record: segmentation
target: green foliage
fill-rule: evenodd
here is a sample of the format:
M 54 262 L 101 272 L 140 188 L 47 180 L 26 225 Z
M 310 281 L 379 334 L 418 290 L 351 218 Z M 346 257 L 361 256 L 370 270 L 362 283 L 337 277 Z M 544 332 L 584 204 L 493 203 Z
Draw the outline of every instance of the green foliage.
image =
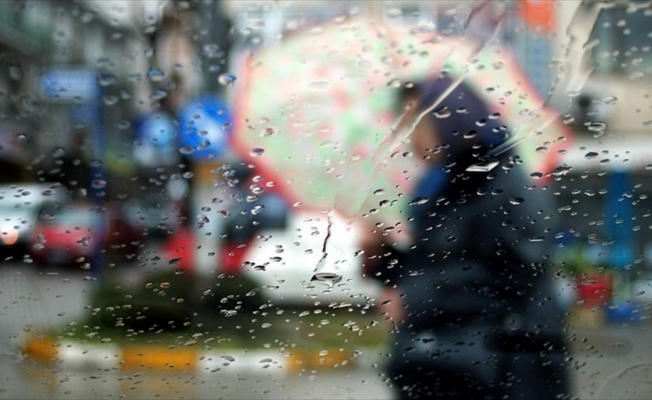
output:
M 604 273 L 607 269 L 607 265 L 603 262 L 596 262 L 590 259 L 587 255 L 587 251 L 583 246 L 575 245 L 573 246 L 568 246 L 559 254 L 557 262 L 558 267 L 569 277 L 578 277 L 600 273 Z
M 107 279 L 98 286 L 92 297 L 93 318 L 98 325 L 109 328 L 122 328 L 139 330 L 182 329 L 190 325 L 192 314 L 191 306 L 187 301 L 192 284 L 191 279 L 183 275 L 178 275 L 173 272 L 163 272 L 148 277 L 145 284 L 134 287 L 130 287 L 116 279 Z
M 260 291 L 260 285 L 252 279 L 243 275 L 218 275 L 197 286 L 197 295 L 194 297 L 198 304 L 199 308 L 213 314 L 231 316 L 242 313 L 250 313 L 261 308 L 267 301 Z
M 140 331 L 177 330 L 188 328 L 197 317 L 207 320 L 217 320 L 229 317 L 250 315 L 254 311 L 260 309 L 267 301 L 260 292 L 260 287 L 254 280 L 242 275 L 217 275 L 208 279 L 187 274 L 179 274 L 172 271 L 148 274 L 143 282 L 136 285 L 123 282 L 119 276 L 105 279 L 96 289 L 92 295 L 92 322 L 102 327 L 129 329 Z

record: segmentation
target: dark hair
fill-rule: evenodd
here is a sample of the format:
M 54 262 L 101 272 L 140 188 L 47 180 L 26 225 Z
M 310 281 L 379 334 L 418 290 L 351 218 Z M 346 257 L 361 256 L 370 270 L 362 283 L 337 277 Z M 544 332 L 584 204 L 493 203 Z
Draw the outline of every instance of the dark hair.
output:
M 478 158 L 484 155 L 491 149 L 508 139 L 508 129 L 503 124 L 501 116 L 497 112 L 492 112 L 488 104 L 467 84 L 462 82 L 451 91 L 432 112 L 428 113 L 424 118 L 430 118 L 433 123 L 438 139 L 442 144 L 442 149 L 446 154 L 447 161 L 457 162 L 466 157 Z M 443 77 L 431 81 L 416 84 L 409 88 L 405 88 L 401 94 L 404 99 L 417 95 L 419 96 L 419 109 L 424 110 L 432 106 L 454 83 L 450 78 Z

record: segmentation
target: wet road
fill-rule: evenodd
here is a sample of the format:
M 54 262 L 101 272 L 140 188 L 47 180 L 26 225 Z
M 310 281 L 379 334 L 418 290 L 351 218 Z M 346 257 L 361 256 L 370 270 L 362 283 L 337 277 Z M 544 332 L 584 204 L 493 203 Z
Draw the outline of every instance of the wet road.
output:
M 391 393 L 379 374 L 378 358 L 371 358 L 354 368 L 310 371 L 302 374 L 283 373 L 272 369 L 251 373 L 239 373 L 222 370 L 214 373 L 197 375 L 191 372 L 162 373 L 146 372 L 131 372 L 99 368 L 68 370 L 57 364 L 47 364 L 24 358 L 17 349 L 21 333 L 31 328 L 29 324 L 52 325 L 75 318 L 85 312 L 87 294 L 93 283 L 89 275 L 83 271 L 47 271 L 27 265 L 5 263 L 0 270 L 0 399 L 70 398 L 75 399 L 112 398 L 201 398 L 256 399 L 260 398 L 313 399 L 390 399 Z M 652 329 L 649 324 L 630 325 L 624 324 L 611 324 L 599 329 L 584 329 L 574 328 L 571 332 L 574 373 L 576 392 L 580 399 L 652 399 Z

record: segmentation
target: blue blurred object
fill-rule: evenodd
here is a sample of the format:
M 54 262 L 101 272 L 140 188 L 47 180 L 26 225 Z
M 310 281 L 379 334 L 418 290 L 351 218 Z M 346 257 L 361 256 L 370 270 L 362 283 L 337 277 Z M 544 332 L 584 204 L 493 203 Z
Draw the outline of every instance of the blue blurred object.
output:
M 134 157 L 137 162 L 146 166 L 173 165 L 177 163 L 178 158 L 176 138 L 176 128 L 171 116 L 163 112 L 153 112 L 145 115 L 136 121 L 135 126 L 135 137 L 138 143 L 134 148 Z
M 613 300 L 610 305 L 606 309 L 606 314 L 605 314 L 607 321 L 614 322 L 622 322 L 626 321 L 631 322 L 639 322 L 642 320 L 643 314 L 639 305 L 634 302 L 626 300 Z
M 218 97 L 211 95 L 203 95 L 190 101 L 178 112 L 178 128 L 179 150 L 190 159 L 196 161 L 203 161 L 218 158 L 226 152 L 228 143 L 228 138 L 232 130 L 231 114 L 226 104 Z
M 608 193 L 605 206 L 605 232 L 607 241 L 611 242 L 608 254 L 609 264 L 616 269 L 624 269 L 635 260 L 633 225 L 633 207 L 631 197 L 632 184 L 631 186 L 629 173 L 625 171 L 615 171 L 610 176 Z

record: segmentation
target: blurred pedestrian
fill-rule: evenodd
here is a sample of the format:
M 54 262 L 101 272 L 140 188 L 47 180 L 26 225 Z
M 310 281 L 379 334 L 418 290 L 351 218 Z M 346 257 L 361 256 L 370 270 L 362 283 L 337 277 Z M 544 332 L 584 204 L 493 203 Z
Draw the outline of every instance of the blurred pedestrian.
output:
M 556 300 L 549 262 L 555 218 L 551 200 L 545 188 L 533 184 L 513 149 L 487 160 L 488 152 L 509 137 L 509 128 L 502 125 L 501 119 L 464 83 L 455 87 L 434 110 L 423 117 L 410 135 L 414 153 L 423 160 L 426 171 L 416 187 L 409 211 L 412 240 L 407 248 L 390 242 L 381 230 L 362 239 L 368 257 L 365 267 L 368 274 L 381 281 L 385 287 L 381 308 L 394 325 L 387 372 L 400 398 L 537 399 L 568 398 L 570 392 L 565 349 L 563 312 Z M 430 106 L 454 84 L 449 78 L 442 78 L 416 85 L 404 93 L 408 121 Z M 499 163 L 492 170 L 470 167 L 493 161 Z

